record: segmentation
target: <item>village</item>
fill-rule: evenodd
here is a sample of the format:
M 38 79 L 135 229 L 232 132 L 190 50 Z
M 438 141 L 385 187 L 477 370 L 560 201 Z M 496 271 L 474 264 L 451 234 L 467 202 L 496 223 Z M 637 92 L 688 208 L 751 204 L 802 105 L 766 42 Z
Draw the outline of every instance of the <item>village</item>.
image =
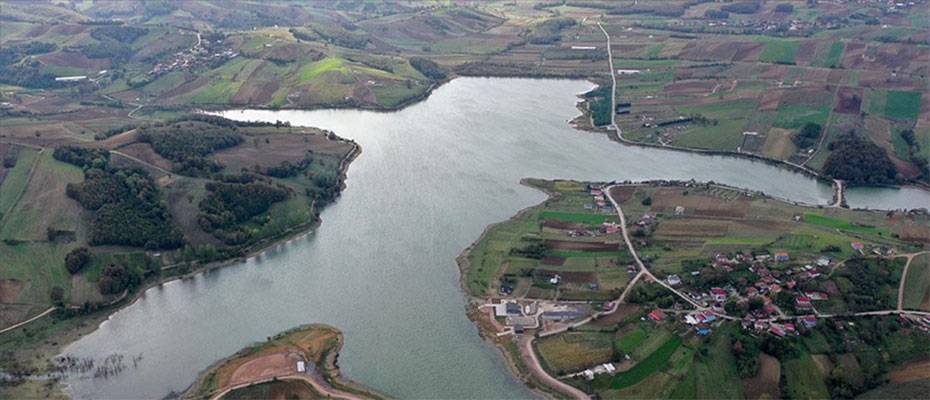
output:
M 685 337 L 705 338 L 732 323 L 748 335 L 788 340 L 835 318 L 832 323 L 843 324 L 844 317 L 898 315 L 900 322 L 930 334 L 930 312 L 904 313 L 898 304 L 855 305 L 851 299 L 855 296 L 835 283 L 859 267 L 897 268 L 902 253 L 921 249 L 912 242 L 889 240 L 881 229 L 863 222 L 849 223 L 837 230 L 835 222 L 798 206 L 773 207 L 764 194 L 731 190 L 713 185 L 690 182 L 663 182 L 646 185 L 624 185 L 590 184 L 583 187 L 562 182 L 532 182 L 548 189 L 564 189 L 544 205 L 544 209 L 537 217 L 540 233 L 525 233 L 521 238 L 532 241 L 536 268 L 519 276 L 505 273 L 480 309 L 492 323 L 497 337 L 560 337 L 606 320 L 615 320 L 614 313 L 636 318 L 639 324 L 648 323 Z M 700 246 L 707 256 L 682 259 L 674 272 L 669 267 L 667 256 L 674 251 L 670 242 L 684 243 L 683 236 L 719 236 L 722 234 L 695 229 L 697 223 L 708 224 L 708 220 L 725 220 L 728 225 L 735 218 L 749 218 L 753 206 L 765 206 L 766 219 L 777 213 L 779 221 L 770 223 L 794 230 L 807 229 L 807 225 L 831 225 L 831 242 L 818 249 L 800 242 L 787 247 L 779 237 L 769 244 L 743 238 L 715 239 Z M 605 243 L 623 243 L 623 222 L 602 217 L 618 211 L 612 201 L 623 203 L 623 212 L 639 216 L 626 227 L 647 271 L 643 271 L 621 246 L 613 247 L 620 257 L 612 263 L 596 263 L 596 273 L 580 274 L 581 264 L 569 262 L 573 256 L 584 256 L 551 249 L 565 246 L 553 238 L 557 235 L 575 243 L 574 249 L 603 249 Z M 563 372 L 559 379 L 594 381 L 599 374 L 613 375 L 629 369 L 630 355 L 625 353 L 618 361 L 593 364 Z M 591 294 L 601 287 L 602 265 L 606 265 L 631 283 L 605 301 L 590 295 L 586 301 L 568 293 L 586 290 Z M 753 246 L 727 245 L 707 255 L 714 242 L 740 243 L 749 242 L 760 243 Z M 723 237 L 743 234 L 732 227 L 724 230 Z M 693 232 L 681 233 L 679 221 L 688 223 Z M 531 255 L 523 249 L 509 254 L 521 258 Z M 892 288 L 895 295 L 904 290 L 903 283 Z M 913 218 L 925 218 L 921 212 L 905 214 Z M 568 212 L 588 214 L 587 219 Z M 503 262 L 512 267 L 517 259 Z M 581 275 L 588 281 L 577 281 Z

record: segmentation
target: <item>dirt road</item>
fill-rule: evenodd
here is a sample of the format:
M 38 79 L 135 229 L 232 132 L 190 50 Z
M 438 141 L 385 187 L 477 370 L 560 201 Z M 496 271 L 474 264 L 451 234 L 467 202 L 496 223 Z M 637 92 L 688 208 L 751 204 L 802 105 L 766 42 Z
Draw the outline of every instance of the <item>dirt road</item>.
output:
M 547 373 L 541 366 L 533 348 L 532 343 L 535 337 L 531 335 L 524 335 L 519 341 L 520 352 L 525 364 L 529 367 L 531 373 L 548 386 L 575 399 L 589 399 L 588 395 L 582 391 L 561 381 Z
M 291 380 L 296 380 L 303 381 L 311 385 L 315 391 L 328 397 L 337 399 L 354 400 L 367 400 L 365 398 L 349 393 L 338 390 L 333 388 L 327 384 L 319 382 L 309 375 L 296 373 L 291 375 L 268 378 L 241 384 L 228 387 L 210 398 L 212 400 L 217 400 L 234 390 L 244 388 L 250 386 L 273 381 L 274 380 L 284 381 Z

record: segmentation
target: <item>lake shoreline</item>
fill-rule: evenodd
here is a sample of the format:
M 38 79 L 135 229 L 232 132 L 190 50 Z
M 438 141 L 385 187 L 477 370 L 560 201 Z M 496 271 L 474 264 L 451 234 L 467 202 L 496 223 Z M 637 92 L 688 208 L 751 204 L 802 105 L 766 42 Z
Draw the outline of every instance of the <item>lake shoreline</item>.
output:
M 98 329 L 116 314 L 140 301 L 148 290 L 175 281 L 184 281 L 223 268 L 242 263 L 251 258 L 261 255 L 276 246 L 292 242 L 310 234 L 322 224 L 322 219 L 316 218 L 314 220 L 296 225 L 277 235 L 258 242 L 245 249 L 245 254 L 231 258 L 209 262 L 182 274 L 161 277 L 129 292 L 116 301 L 105 305 L 90 314 L 80 315 L 64 319 L 72 323 L 79 324 L 78 328 L 59 332 L 37 347 L 39 353 L 47 355 L 48 361 L 59 355 L 66 347 Z M 339 168 L 340 195 L 346 187 L 347 172 L 352 163 L 362 152 L 361 146 L 350 140 L 342 139 L 352 144 L 352 150 L 340 161 Z M 71 397 L 71 391 L 67 384 L 58 379 L 55 385 L 55 392 Z M 33 324 L 25 324 L 3 334 L 24 330 Z M 161 271 L 168 271 L 178 266 L 162 267 Z M 45 317 L 56 318 L 53 312 Z M 40 318 L 30 322 L 40 321 L 47 318 Z
M 300 237 L 301 233 L 306 233 L 308 230 L 303 230 L 291 236 L 283 238 L 271 243 L 264 243 L 261 248 L 253 252 L 252 255 L 262 253 L 272 247 L 277 243 L 280 243 L 294 237 L 295 236 Z M 238 258 L 231 260 L 227 260 L 226 262 L 216 266 L 211 269 L 216 269 L 242 260 L 242 258 Z M 341 179 L 341 187 L 346 188 L 345 177 L 345 173 L 348 167 L 348 164 L 344 166 Z M 205 272 L 205 270 L 198 270 L 182 277 L 182 279 L 186 277 L 193 276 L 199 273 Z M 510 354 L 506 348 L 500 348 L 500 350 L 506 359 Z M 132 303 L 133 304 L 141 297 L 136 294 Z M 464 276 L 461 272 L 461 265 L 460 268 L 460 283 Z M 315 224 L 306 228 L 311 230 L 316 226 Z M 508 365 L 512 372 L 515 366 Z M 179 277 L 173 277 L 167 281 L 176 279 Z M 353 154 L 352 159 L 357 156 L 357 154 Z M 114 311 L 111 313 L 106 314 L 111 315 L 116 312 Z M 531 78 L 519 78 L 522 79 L 533 79 Z M 132 304 L 127 304 L 122 307 L 124 307 Z M 121 310 L 123 308 L 120 307 L 117 311 Z M 467 291 L 465 293 L 468 297 Z

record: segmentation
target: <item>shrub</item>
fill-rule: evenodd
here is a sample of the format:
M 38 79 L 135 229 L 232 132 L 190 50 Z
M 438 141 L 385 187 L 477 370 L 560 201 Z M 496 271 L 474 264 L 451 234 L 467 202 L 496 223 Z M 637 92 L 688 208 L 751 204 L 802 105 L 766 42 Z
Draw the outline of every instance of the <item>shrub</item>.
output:
M 720 10 L 714 10 L 710 9 L 712 10 L 706 10 L 704 14 L 705 18 L 718 19 L 728 19 L 729 17 L 729 12 L 724 11 Z
M 438 80 L 445 79 L 447 75 L 443 68 L 440 65 L 433 61 L 422 57 L 412 57 L 409 61 L 410 65 L 429 79 Z
M 723 5 L 721 8 L 722 11 L 725 11 L 738 14 L 751 14 L 755 13 L 759 11 L 761 7 L 759 3 L 755 2 L 744 2 L 742 3 L 736 3 Z
M 90 253 L 88 248 L 84 247 L 79 247 L 69 252 L 65 258 L 65 265 L 70 274 L 75 274 L 81 271 L 87 264 L 90 260 Z
M 818 124 L 808 122 L 796 133 L 792 137 L 792 142 L 799 148 L 804 149 L 813 147 L 818 141 L 822 132 L 822 127 Z

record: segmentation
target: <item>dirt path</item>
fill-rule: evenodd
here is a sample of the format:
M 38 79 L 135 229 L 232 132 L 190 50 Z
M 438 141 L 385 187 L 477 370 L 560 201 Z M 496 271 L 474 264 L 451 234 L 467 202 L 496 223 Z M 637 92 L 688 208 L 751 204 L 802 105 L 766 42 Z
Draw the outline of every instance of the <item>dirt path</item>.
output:
M 125 153 L 121 152 L 117 150 L 110 150 L 110 152 L 119 155 L 128 159 L 139 163 L 152 168 L 167 175 L 173 175 L 172 172 L 165 169 L 156 165 L 152 164 L 138 158 Z
M 905 286 L 907 276 L 909 268 L 914 258 L 918 256 L 918 255 L 930 253 L 930 252 L 920 252 L 904 255 L 907 259 L 904 269 L 902 273 L 901 280 L 898 291 L 897 309 L 899 312 L 903 312 L 903 306 Z
M 220 399 L 231 391 L 263 383 L 270 382 L 275 380 L 282 381 L 292 380 L 297 381 L 303 381 L 311 385 L 315 391 L 328 397 L 333 398 L 351 400 L 366 400 L 365 398 L 335 389 L 326 384 L 319 382 L 308 375 L 296 373 L 292 375 L 267 378 L 231 386 L 214 395 L 209 399 L 214 400 Z
M 613 63 L 610 36 L 599 21 L 597 24 L 604 35 L 606 40 L 606 48 L 608 56 L 608 60 L 610 71 L 610 76 L 612 81 L 611 90 L 610 108 L 611 112 L 611 124 L 609 128 L 615 130 L 619 139 L 623 142 L 627 141 L 622 137 L 622 132 L 616 124 L 615 100 L 616 98 L 616 74 Z
M 541 366 L 533 348 L 532 343 L 535 337 L 531 335 L 526 335 L 519 340 L 520 352 L 525 364 L 527 365 L 531 373 L 548 386 L 559 391 L 574 399 L 587 399 L 591 398 L 586 393 L 557 379 L 548 374 Z
M 11 331 L 25 325 L 41 318 L 49 314 L 54 311 L 57 307 L 51 307 L 43 312 L 31 318 L 26 320 L 10 326 L 1 330 L 0 329 L 0 334 L 7 333 L 5 332 Z

